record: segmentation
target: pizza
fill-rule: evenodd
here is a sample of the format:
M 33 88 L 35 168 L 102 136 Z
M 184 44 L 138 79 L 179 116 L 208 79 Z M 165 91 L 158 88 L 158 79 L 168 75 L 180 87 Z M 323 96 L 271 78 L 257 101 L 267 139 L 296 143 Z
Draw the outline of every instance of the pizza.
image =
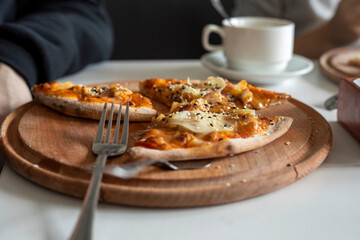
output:
M 256 114 L 256 110 L 279 104 L 290 99 L 290 95 L 275 92 L 252 86 L 244 80 L 235 85 L 220 77 L 210 77 L 201 81 L 196 81 L 173 79 L 162 79 L 156 78 L 143 81 L 139 84 L 140 92 L 170 107 L 170 112 L 166 114 L 161 114 L 154 118 L 149 129 L 142 132 L 129 152 L 133 159 L 142 160 L 150 159 L 181 160 L 223 157 L 247 151 L 261 147 L 275 140 L 287 132 L 293 121 L 291 117 L 280 116 L 264 117 Z
M 120 103 L 130 103 L 130 121 L 151 121 L 148 128 L 141 132 L 136 133 L 134 146 L 130 146 L 128 153 L 135 160 L 157 159 L 170 160 L 184 160 L 223 157 L 247 151 L 261 147 L 273 141 L 283 135 L 291 126 L 293 119 L 285 116 L 261 116 L 255 111 L 282 103 L 290 99 L 290 95 L 267 90 L 250 85 L 244 80 L 236 84 L 231 83 L 225 79 L 218 77 L 210 77 L 204 80 L 193 80 L 165 79 L 155 78 L 142 81 L 139 84 L 140 93 L 135 93 L 119 84 L 113 84 L 109 86 L 94 85 L 90 86 L 76 85 L 70 82 L 61 83 L 57 82 L 40 84 L 35 86 L 32 91 L 36 99 L 42 103 L 54 109 L 71 116 L 95 119 L 99 119 L 105 102 L 114 102 L 118 107 Z M 168 113 L 157 113 L 152 104 L 152 100 L 165 104 L 169 107 Z
M 76 85 L 69 81 L 64 83 L 54 82 L 36 85 L 32 88 L 32 92 L 35 98 L 36 99 L 47 106 L 65 114 L 76 117 L 95 119 L 100 119 L 105 101 L 106 102 L 114 102 L 115 110 L 117 112 L 121 103 L 125 104 L 129 103 L 129 121 L 150 121 L 157 113 L 152 104 L 151 100 L 139 93 L 135 93 L 119 84 L 112 84 L 109 86 L 104 86 L 98 85 L 88 86 Z M 125 111 L 124 107 L 121 111 Z
M 205 80 L 200 81 L 196 81 L 173 79 L 164 79 L 156 78 L 143 81 L 139 83 L 140 92 L 149 97 L 170 106 L 175 102 L 190 102 L 193 100 L 202 98 L 207 100 L 214 105 L 218 105 L 224 108 L 248 108 L 257 110 L 281 103 L 291 98 L 290 95 L 283 93 L 279 93 L 252 86 L 244 80 L 235 85 L 220 77 L 210 77 Z
M 167 114 L 161 114 L 154 118 L 150 128 L 143 132 L 129 151 L 132 158 L 138 160 L 156 159 L 173 160 L 199 159 L 206 158 L 223 157 L 247 151 L 261 147 L 280 137 L 289 129 L 293 119 L 289 117 L 277 116 L 267 117 L 263 117 L 255 113 L 255 110 L 249 109 L 229 109 L 229 111 L 215 112 L 208 110 L 212 105 L 205 100 L 201 99 L 196 99 L 189 103 L 182 104 L 172 112 Z

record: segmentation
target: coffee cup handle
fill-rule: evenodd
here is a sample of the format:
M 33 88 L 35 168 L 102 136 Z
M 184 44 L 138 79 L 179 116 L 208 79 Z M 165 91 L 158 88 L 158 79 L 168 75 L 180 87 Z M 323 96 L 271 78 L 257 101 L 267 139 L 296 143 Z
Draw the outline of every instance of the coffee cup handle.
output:
M 212 44 L 209 43 L 209 37 L 212 32 L 218 34 L 223 40 L 225 36 L 224 30 L 219 26 L 213 24 L 209 24 L 205 26 L 202 33 L 202 43 L 204 48 L 208 51 L 212 51 L 223 50 L 224 47 L 223 44 L 216 45 Z

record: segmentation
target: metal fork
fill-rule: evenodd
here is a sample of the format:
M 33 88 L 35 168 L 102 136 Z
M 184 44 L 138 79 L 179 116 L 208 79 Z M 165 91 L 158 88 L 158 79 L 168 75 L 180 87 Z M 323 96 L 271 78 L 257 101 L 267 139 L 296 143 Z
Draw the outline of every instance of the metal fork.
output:
M 70 239 L 77 240 L 90 240 L 92 235 L 92 229 L 94 213 L 97 206 L 103 172 L 106 162 L 108 156 L 114 156 L 119 155 L 125 152 L 127 146 L 129 123 L 129 104 L 127 104 L 125 113 L 122 133 L 120 143 L 118 141 L 121 118 L 121 114 L 122 104 L 120 104 L 114 135 L 112 143 L 110 143 L 110 137 L 114 108 L 114 103 L 112 103 L 111 108 L 106 135 L 103 143 L 102 140 L 103 133 L 107 111 L 107 103 L 105 102 L 98 128 L 92 148 L 93 153 L 98 154 L 90 184 L 87 190 L 81 212 L 78 220 Z

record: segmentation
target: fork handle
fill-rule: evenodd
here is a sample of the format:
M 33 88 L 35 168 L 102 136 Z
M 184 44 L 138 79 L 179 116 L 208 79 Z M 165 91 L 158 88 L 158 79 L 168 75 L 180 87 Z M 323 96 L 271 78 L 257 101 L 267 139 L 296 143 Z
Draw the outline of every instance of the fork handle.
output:
M 92 229 L 94 213 L 98 203 L 100 189 L 103 172 L 106 162 L 107 158 L 107 154 L 99 154 L 96 160 L 95 168 L 94 169 L 90 184 L 87 190 L 84 201 L 79 218 L 71 236 L 70 240 L 90 240 L 92 236 Z

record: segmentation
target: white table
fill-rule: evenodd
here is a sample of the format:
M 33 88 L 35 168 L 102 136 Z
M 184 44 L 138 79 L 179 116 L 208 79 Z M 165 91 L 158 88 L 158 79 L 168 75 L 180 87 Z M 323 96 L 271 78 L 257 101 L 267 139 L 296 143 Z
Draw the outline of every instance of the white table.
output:
M 94 239 L 154 239 L 159 240 L 182 239 L 204 239 L 208 240 L 233 239 L 360 239 L 360 146 L 336 121 L 336 111 L 327 111 L 323 106 L 324 100 L 337 92 L 337 85 L 325 79 L 316 68 L 313 72 L 296 80 L 291 80 L 280 85 L 267 86 L 268 89 L 287 92 L 297 99 L 313 107 L 329 121 L 333 132 L 333 146 L 328 157 L 322 165 L 311 174 L 297 182 L 279 190 L 262 196 L 230 204 L 210 207 L 179 209 L 148 209 L 122 206 L 100 203 L 97 211 L 94 228 Z M 0 177 L 0 239 L 22 239 L 47 240 L 68 239 L 79 214 L 82 201 L 44 188 L 32 183 L 20 176 L 7 166 Z M 76 83 L 94 83 L 102 81 L 109 81 L 135 79 L 144 79 L 153 77 L 202 79 L 214 74 L 203 68 L 198 60 L 172 60 L 168 61 L 113 61 L 92 66 L 77 74 L 60 80 L 70 80 Z

